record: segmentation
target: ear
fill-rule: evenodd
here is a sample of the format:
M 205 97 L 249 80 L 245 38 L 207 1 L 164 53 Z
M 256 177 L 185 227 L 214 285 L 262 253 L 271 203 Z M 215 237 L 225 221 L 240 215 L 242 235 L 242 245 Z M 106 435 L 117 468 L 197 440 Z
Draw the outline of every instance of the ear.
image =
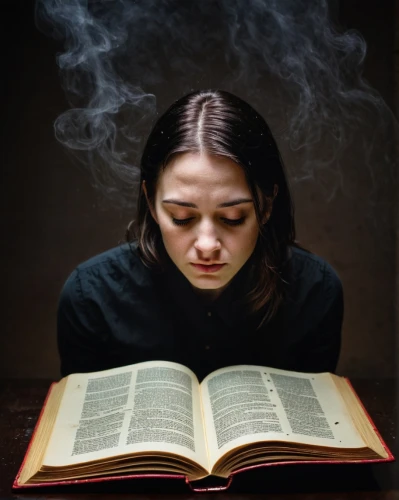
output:
M 262 218 L 262 223 L 263 225 L 267 223 L 271 215 L 273 207 L 273 204 L 274 200 L 278 193 L 278 186 L 276 183 L 274 186 L 273 192 L 273 196 L 264 198 L 264 214 Z
M 155 209 L 153 205 L 148 196 L 148 194 L 145 180 L 143 180 L 142 185 L 142 187 L 146 200 L 151 214 L 156 223 L 158 224 L 158 221 L 156 215 Z

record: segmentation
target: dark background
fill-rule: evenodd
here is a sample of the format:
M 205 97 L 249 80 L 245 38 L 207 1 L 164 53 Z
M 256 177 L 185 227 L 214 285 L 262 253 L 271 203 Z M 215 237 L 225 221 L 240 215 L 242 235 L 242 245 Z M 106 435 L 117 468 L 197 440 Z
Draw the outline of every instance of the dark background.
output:
M 54 138 L 53 122 L 68 106 L 61 87 L 55 57 L 60 46 L 36 30 L 33 18 L 33 1 L 6 1 L 2 3 L 3 33 L 8 33 L 4 47 L 2 107 L 3 134 L 0 197 L 2 205 L 0 258 L 3 278 L 1 305 L 0 362 L 0 376 L 58 378 L 59 372 L 56 345 L 56 308 L 60 290 L 68 275 L 78 263 L 117 244 L 123 239 L 125 226 L 133 216 L 127 211 L 114 208 L 91 187 L 90 179 L 84 168 L 76 165 Z M 297 211 L 297 229 L 301 244 L 325 258 L 333 265 L 342 279 L 345 295 L 345 315 L 342 352 L 338 372 L 349 376 L 372 377 L 393 377 L 397 368 L 396 275 L 396 235 L 397 192 L 392 183 L 378 183 L 389 175 L 380 166 L 375 180 L 371 181 L 365 165 L 359 165 L 359 151 L 355 142 L 346 159 L 343 177 L 343 187 L 332 200 L 328 200 L 316 181 L 292 185 Z M 338 15 L 341 25 L 359 30 L 368 42 L 368 54 L 365 65 L 365 77 L 381 94 L 392 111 L 395 103 L 394 48 L 395 9 L 393 0 L 375 1 L 346 0 L 341 2 Z M 381 150 L 381 155 L 395 144 L 389 134 L 375 146 Z M 286 163 L 295 162 L 295 153 L 283 150 Z M 370 192 L 379 194 L 377 202 L 370 203 Z M 245 98 L 245 88 L 240 95 Z

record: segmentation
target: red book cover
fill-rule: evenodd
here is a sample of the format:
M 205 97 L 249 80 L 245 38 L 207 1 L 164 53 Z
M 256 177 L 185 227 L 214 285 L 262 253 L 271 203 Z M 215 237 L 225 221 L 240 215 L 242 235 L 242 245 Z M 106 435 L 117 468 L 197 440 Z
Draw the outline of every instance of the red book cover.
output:
M 52 389 L 57 383 L 51 385 L 47 395 L 37 422 L 30 442 L 23 461 L 13 484 L 13 490 L 22 490 L 39 487 L 60 486 L 93 483 L 98 483 L 106 481 L 114 481 L 147 478 L 175 479 L 182 480 L 194 491 L 199 492 L 223 491 L 228 489 L 232 482 L 234 476 L 242 472 L 263 467 L 271 467 L 284 465 L 325 464 L 373 463 L 390 462 L 394 461 L 395 459 L 376 427 L 373 421 L 357 394 L 348 378 L 344 378 L 354 394 L 386 452 L 388 456 L 385 458 L 379 458 L 360 460 L 343 459 L 317 460 L 282 461 L 276 462 L 262 463 L 244 467 L 233 472 L 226 480 L 222 478 L 218 478 L 222 484 L 219 486 L 197 487 L 191 483 L 187 477 L 179 474 L 161 473 L 139 474 L 131 474 L 70 480 L 37 483 L 33 484 L 21 484 L 19 480 L 35 435 L 37 431 Z

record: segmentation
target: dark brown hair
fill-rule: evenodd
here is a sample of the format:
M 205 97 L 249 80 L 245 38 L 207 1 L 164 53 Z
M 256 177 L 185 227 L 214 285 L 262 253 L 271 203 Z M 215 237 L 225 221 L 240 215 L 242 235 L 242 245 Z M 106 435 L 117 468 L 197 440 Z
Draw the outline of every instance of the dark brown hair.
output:
M 287 255 L 288 248 L 295 240 L 294 210 L 279 150 L 268 126 L 263 118 L 247 103 L 231 93 L 219 90 L 194 91 L 177 101 L 159 118 L 149 136 L 141 160 L 141 176 L 137 219 L 135 223 L 135 233 L 143 262 L 149 266 L 159 266 L 162 260 L 163 243 L 160 231 L 150 212 L 141 182 L 145 181 L 150 202 L 154 199 L 157 180 L 160 170 L 165 168 L 172 157 L 179 154 L 201 152 L 230 158 L 243 168 L 254 202 L 260 232 L 254 252 L 251 257 L 256 273 L 252 273 L 255 279 L 246 298 L 250 312 L 262 314 L 260 324 L 271 319 L 277 310 L 283 297 L 283 284 L 280 272 Z M 262 220 L 265 209 L 265 204 L 273 203 L 270 219 L 264 224 Z M 275 184 L 278 188 L 278 193 L 273 201 Z M 127 239 L 131 238 L 128 226 Z

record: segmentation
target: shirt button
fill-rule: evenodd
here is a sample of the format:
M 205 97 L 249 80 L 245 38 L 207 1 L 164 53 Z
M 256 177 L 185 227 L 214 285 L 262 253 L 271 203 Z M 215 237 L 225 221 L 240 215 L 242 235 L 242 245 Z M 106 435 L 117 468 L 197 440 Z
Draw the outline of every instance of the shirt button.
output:
M 208 317 L 211 317 L 212 315 L 211 311 L 208 311 L 207 314 Z
M 207 350 L 211 349 L 210 348 L 210 345 L 206 345 L 205 348 Z

